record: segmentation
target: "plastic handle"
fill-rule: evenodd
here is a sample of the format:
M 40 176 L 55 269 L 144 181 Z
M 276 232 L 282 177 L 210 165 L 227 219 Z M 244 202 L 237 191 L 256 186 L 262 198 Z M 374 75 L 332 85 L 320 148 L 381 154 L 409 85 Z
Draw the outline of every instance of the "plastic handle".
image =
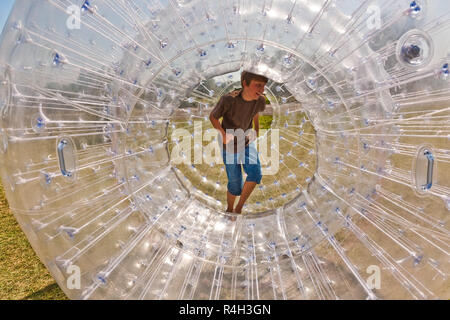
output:
M 61 140 L 58 145 L 58 155 L 60 168 L 63 175 L 67 177 L 71 177 L 72 175 L 72 173 L 66 170 L 66 167 L 64 157 L 64 153 L 63 151 L 65 147 L 66 147 L 68 143 L 67 140 Z
M 422 186 L 424 190 L 429 190 L 432 186 L 433 172 L 434 162 L 434 158 L 432 154 L 429 150 L 426 150 L 425 149 L 424 154 L 427 158 L 428 162 L 427 175 L 427 180 L 426 184 Z

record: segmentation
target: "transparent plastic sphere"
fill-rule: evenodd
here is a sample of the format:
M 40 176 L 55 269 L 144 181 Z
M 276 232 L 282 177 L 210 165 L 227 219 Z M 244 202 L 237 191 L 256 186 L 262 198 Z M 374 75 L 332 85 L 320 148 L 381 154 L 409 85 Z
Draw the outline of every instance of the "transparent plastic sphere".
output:
M 449 135 L 449 38 L 449 1 L 372 1 L 370 6 L 354 1 L 219 1 L 191 0 L 75 1 L 17 0 L 3 31 L 0 46 L 0 177 L 10 207 L 40 259 L 69 298 L 79 299 L 449 299 L 448 221 L 450 189 Z M 208 118 L 221 96 L 240 88 L 243 69 L 270 78 L 265 88 L 266 107 L 259 117 L 260 135 L 255 141 L 264 177 L 247 201 L 241 214 L 227 212 L 227 177 L 216 131 Z M 72 280 L 73 271 L 79 270 L 79 287 Z

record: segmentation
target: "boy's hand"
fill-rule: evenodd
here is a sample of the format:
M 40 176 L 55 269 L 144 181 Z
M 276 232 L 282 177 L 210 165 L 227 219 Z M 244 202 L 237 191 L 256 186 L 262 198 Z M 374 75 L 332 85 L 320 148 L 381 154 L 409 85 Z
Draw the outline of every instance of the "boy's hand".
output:
M 239 89 L 237 90 L 235 90 L 229 93 L 229 95 L 233 97 L 234 98 L 238 96 L 241 92 L 243 90 Z
M 255 130 L 251 130 L 247 135 L 248 139 L 249 139 L 249 143 L 250 143 L 257 139 L 257 132 Z
M 223 134 L 223 140 L 224 144 L 227 144 L 234 139 L 234 135 L 228 133 L 224 133 L 226 134 Z

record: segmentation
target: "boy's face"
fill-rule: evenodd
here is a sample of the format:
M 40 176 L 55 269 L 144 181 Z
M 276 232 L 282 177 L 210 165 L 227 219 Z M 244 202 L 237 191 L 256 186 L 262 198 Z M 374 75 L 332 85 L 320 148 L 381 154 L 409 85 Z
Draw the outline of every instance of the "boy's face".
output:
M 261 81 L 251 80 L 249 85 L 247 86 L 246 82 L 245 81 L 243 82 L 244 90 L 245 90 L 247 95 L 253 100 L 257 100 L 263 93 L 265 88 L 266 83 Z

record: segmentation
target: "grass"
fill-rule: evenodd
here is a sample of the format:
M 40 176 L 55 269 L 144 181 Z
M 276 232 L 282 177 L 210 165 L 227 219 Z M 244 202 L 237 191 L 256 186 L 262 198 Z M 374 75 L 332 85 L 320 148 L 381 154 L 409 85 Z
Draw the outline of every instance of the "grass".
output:
M 267 130 L 271 128 L 271 125 L 273 120 L 273 116 L 271 115 L 263 115 L 259 117 L 260 130 L 261 129 L 265 129 Z
M 0 183 L 0 300 L 55 300 L 68 299 L 56 283 L 46 268 L 40 261 L 13 215 L 6 200 L 2 185 Z

